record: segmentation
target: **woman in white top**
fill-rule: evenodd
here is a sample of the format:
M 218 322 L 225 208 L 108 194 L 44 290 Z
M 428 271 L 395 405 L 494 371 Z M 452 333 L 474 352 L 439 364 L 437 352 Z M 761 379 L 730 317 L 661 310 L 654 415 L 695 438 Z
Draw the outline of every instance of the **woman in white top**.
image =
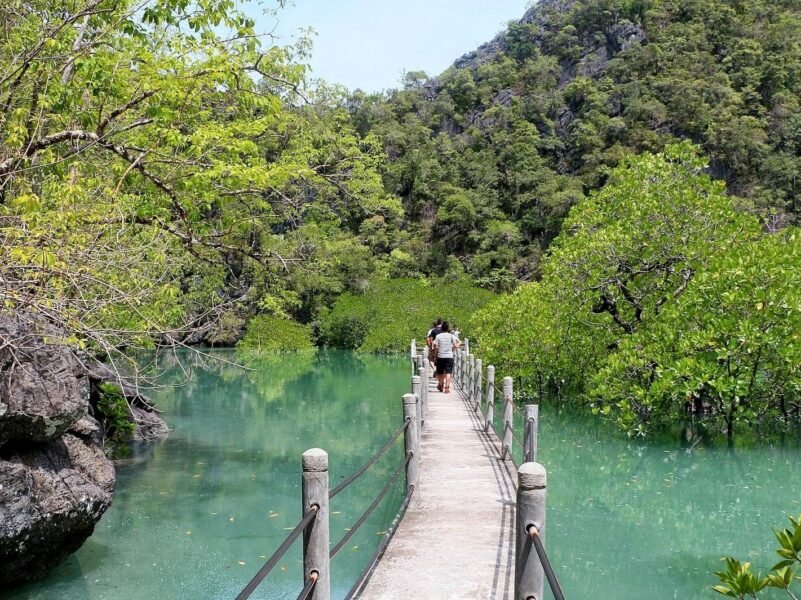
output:
M 454 364 L 454 351 L 458 350 L 460 343 L 459 339 L 449 331 L 450 327 L 448 322 L 444 321 L 441 326 L 441 331 L 434 339 L 433 344 L 436 354 L 436 372 L 438 380 L 438 390 L 449 394 L 451 380 Z

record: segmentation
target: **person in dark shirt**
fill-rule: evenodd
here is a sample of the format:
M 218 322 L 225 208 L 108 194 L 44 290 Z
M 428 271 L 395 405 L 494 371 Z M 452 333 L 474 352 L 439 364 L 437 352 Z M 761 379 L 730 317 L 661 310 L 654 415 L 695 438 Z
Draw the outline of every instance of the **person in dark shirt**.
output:
M 429 349 L 428 358 L 432 371 L 432 377 L 436 377 L 435 370 L 435 356 L 433 346 L 434 340 L 439 333 L 441 333 L 443 320 L 440 318 L 433 323 L 433 327 L 427 332 L 426 343 Z

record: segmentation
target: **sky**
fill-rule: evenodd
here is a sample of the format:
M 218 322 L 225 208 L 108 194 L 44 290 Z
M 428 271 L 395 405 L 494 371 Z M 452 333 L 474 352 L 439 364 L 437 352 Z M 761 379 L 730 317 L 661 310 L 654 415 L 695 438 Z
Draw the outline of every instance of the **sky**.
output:
M 309 61 L 312 68 L 311 77 L 342 84 L 352 90 L 358 88 L 370 92 L 397 87 L 403 72 L 421 70 L 432 76 L 441 73 L 456 59 L 494 37 L 509 21 L 521 18 L 530 2 L 526 0 L 294 0 L 294 4 L 278 11 L 277 17 L 263 14 L 263 9 L 248 10 L 256 18 L 259 31 L 272 31 L 279 36 L 278 44 L 292 43 L 299 28 L 312 27 L 316 32 L 312 57 Z

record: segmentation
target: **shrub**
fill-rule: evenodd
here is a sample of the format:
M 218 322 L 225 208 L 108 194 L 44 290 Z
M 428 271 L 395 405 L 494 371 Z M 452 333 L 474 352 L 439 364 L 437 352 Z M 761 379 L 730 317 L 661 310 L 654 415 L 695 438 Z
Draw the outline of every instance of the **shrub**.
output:
M 240 354 L 253 355 L 264 353 L 309 350 L 313 349 L 310 329 L 293 321 L 283 318 L 265 315 L 259 315 L 250 320 L 244 338 L 237 344 L 237 350 Z
M 433 321 L 438 318 L 445 318 L 456 326 L 463 326 L 472 314 L 492 299 L 495 294 L 479 288 L 464 280 L 450 283 L 417 279 L 397 279 L 372 282 L 363 294 L 346 293 L 339 298 L 332 309 L 321 317 L 319 335 L 320 343 L 328 346 L 357 349 L 361 351 L 386 353 L 403 352 L 412 338 L 422 340 Z

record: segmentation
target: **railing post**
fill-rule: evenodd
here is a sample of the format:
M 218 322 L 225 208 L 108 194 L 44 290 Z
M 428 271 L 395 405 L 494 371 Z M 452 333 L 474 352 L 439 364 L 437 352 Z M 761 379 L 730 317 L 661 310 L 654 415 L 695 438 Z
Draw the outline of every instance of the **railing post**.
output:
M 423 360 L 423 370 L 422 393 L 423 400 L 422 409 L 422 417 L 423 421 L 420 427 L 424 426 L 428 408 L 428 399 L 430 380 L 430 366 L 427 357 Z
M 465 338 L 464 343 L 464 347 L 466 354 L 470 355 L 470 343 L 468 338 Z
M 513 408 L 513 381 L 511 377 L 505 377 L 503 380 L 503 399 L 504 405 L 503 416 L 504 426 L 502 452 L 502 459 L 511 458 L 512 454 L 512 438 Z
M 525 405 L 524 441 L 524 449 L 525 455 L 524 462 L 537 462 L 538 440 L 538 412 L 539 408 L 538 405 Z
M 406 429 L 404 439 L 406 456 L 411 458 L 407 466 L 407 488 L 417 484 L 419 469 L 420 445 L 419 424 L 416 414 L 417 409 L 414 394 L 405 394 L 403 397 L 403 409 L 404 419 L 409 421 L 409 425 Z
M 421 426 L 422 422 L 423 405 L 422 396 L 422 376 L 417 375 L 412 378 L 412 392 L 415 396 L 416 400 L 416 415 L 418 426 Z
M 485 432 L 491 428 L 494 417 L 494 393 L 495 367 L 490 364 L 487 368 L 487 377 L 486 400 L 487 403 L 485 421 Z
M 465 380 L 466 382 L 467 361 L 466 357 L 467 355 L 465 350 L 460 350 L 460 360 L 462 366 L 460 370 L 460 387 L 464 393 L 466 391 Z
M 540 463 L 526 462 L 518 470 L 518 478 L 516 519 L 515 600 L 544 600 L 544 570 L 537 554 L 529 531 L 530 527 L 536 527 L 537 535 L 544 541 L 545 525 L 547 474 L 545 469 Z
M 481 359 L 477 359 L 475 364 L 476 366 L 475 384 L 474 389 L 475 402 L 474 406 L 476 412 L 479 412 L 481 407 L 482 368 L 482 364 L 483 364 Z
M 302 511 L 304 515 L 316 505 L 319 507 L 315 518 L 304 531 L 303 537 L 304 585 L 313 572 L 317 572 L 318 578 L 311 596 L 312 600 L 330 600 L 329 493 L 328 454 L 322 449 L 312 448 L 302 454 Z
M 475 357 L 472 353 L 469 356 L 469 362 L 468 389 L 468 397 L 471 403 L 473 399 L 474 387 L 475 378 L 474 380 L 475 368 Z

